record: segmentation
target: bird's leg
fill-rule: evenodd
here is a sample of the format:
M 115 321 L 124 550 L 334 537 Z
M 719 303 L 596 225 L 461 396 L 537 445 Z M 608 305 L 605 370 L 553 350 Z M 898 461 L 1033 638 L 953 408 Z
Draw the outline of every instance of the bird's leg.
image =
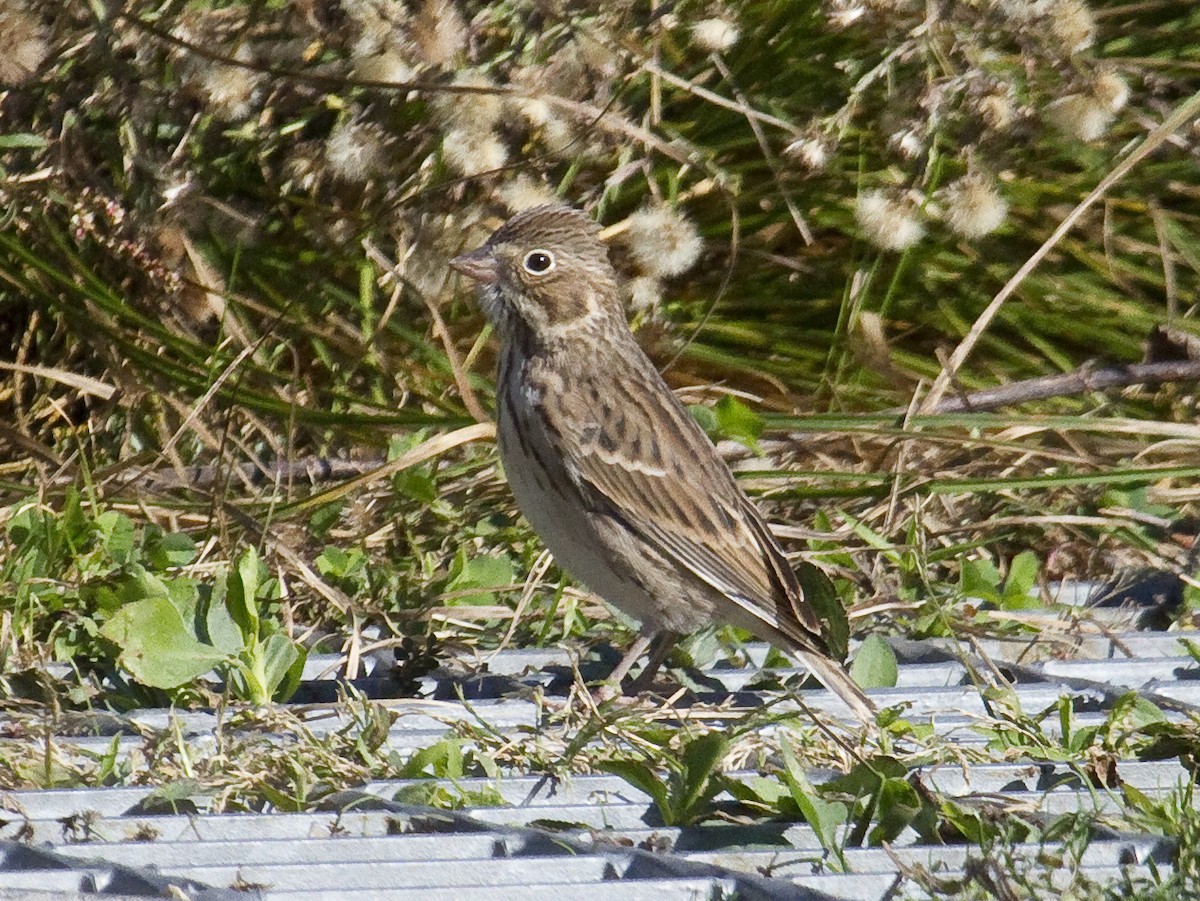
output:
M 679 640 L 680 634 L 668 631 L 660 631 L 655 634 L 652 640 L 653 646 L 646 664 L 635 680 L 630 685 L 625 694 L 632 696 L 639 694 L 650 687 L 657 673 Z
M 621 683 L 638 660 L 649 648 L 654 636 L 639 634 L 626 653 L 618 663 L 605 681 L 607 685 L 615 687 L 620 692 Z

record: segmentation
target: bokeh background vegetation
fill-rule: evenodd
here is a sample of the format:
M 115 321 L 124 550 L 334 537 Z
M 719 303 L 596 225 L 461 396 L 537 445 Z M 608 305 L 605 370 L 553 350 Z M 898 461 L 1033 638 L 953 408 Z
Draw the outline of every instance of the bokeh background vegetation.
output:
M 627 641 L 631 631 L 557 573 L 513 507 L 483 427 L 491 402 L 492 343 L 471 295 L 445 265 L 516 210 L 555 199 L 589 209 L 606 227 L 639 337 L 729 456 L 794 553 L 830 572 L 859 632 L 912 636 L 1032 633 L 1027 608 L 1053 608 L 1060 580 L 1110 583 L 1150 570 L 1165 576 L 1166 623 L 1190 623 L 1197 591 L 1200 440 L 1195 382 L 1087 391 L 988 412 L 941 414 L 922 408 L 931 383 L 999 291 L 1095 187 L 1149 139 L 1154 148 L 1082 215 L 983 326 L 946 396 L 1099 364 L 1200 358 L 1200 124 L 1194 107 L 1168 135 L 1159 127 L 1200 91 L 1200 6 L 1176 2 L 801 0 L 713 4 L 298 0 L 247 3 L 6 0 L 0 10 L 0 526 L 0 694 L 68 707 L 208 702 L 212 689 L 195 678 L 218 665 L 239 698 L 286 698 L 308 648 L 344 651 L 350 674 L 371 650 L 395 651 L 409 677 L 460 651 L 517 643 Z M 320 460 L 365 477 L 348 484 L 323 479 Z M 68 678 L 46 678 L 49 663 L 70 667 Z M 717 654 L 709 640 L 684 653 Z

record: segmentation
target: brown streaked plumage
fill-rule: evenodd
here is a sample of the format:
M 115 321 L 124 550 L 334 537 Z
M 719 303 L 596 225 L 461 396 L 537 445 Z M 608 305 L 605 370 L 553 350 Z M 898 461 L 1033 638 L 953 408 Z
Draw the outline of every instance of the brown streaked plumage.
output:
M 549 205 L 510 218 L 480 249 L 452 260 L 452 267 L 479 282 L 480 303 L 502 342 L 497 382 L 497 432 L 502 462 L 518 505 L 562 566 L 602 598 L 642 622 L 644 632 L 686 633 L 715 622 L 733 623 L 799 656 L 862 720 L 873 721 L 873 706 L 826 649 L 819 623 L 781 549 L 756 507 L 745 496 L 704 432 L 670 390 L 628 329 L 615 275 L 595 224 L 580 211 Z

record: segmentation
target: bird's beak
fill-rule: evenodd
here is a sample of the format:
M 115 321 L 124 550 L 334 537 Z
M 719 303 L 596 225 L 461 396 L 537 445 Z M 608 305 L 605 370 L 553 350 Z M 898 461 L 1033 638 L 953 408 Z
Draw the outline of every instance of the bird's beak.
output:
M 452 259 L 449 264 L 456 271 L 470 278 L 483 284 L 495 284 L 499 279 L 499 266 L 489 246 L 485 245 L 472 252 L 458 256 Z

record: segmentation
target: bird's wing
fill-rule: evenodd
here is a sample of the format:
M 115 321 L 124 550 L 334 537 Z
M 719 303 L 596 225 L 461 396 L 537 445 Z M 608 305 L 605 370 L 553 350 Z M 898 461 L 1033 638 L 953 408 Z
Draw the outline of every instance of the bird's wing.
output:
M 558 443 L 569 435 L 580 452 L 569 454 L 571 474 L 590 507 L 615 517 L 662 554 L 738 603 L 751 615 L 804 647 L 822 649 L 820 626 L 782 552 L 756 507 L 746 498 L 703 431 L 646 360 L 646 365 L 625 373 L 602 372 L 590 386 L 591 375 L 578 369 L 557 398 L 544 397 L 540 412 Z

